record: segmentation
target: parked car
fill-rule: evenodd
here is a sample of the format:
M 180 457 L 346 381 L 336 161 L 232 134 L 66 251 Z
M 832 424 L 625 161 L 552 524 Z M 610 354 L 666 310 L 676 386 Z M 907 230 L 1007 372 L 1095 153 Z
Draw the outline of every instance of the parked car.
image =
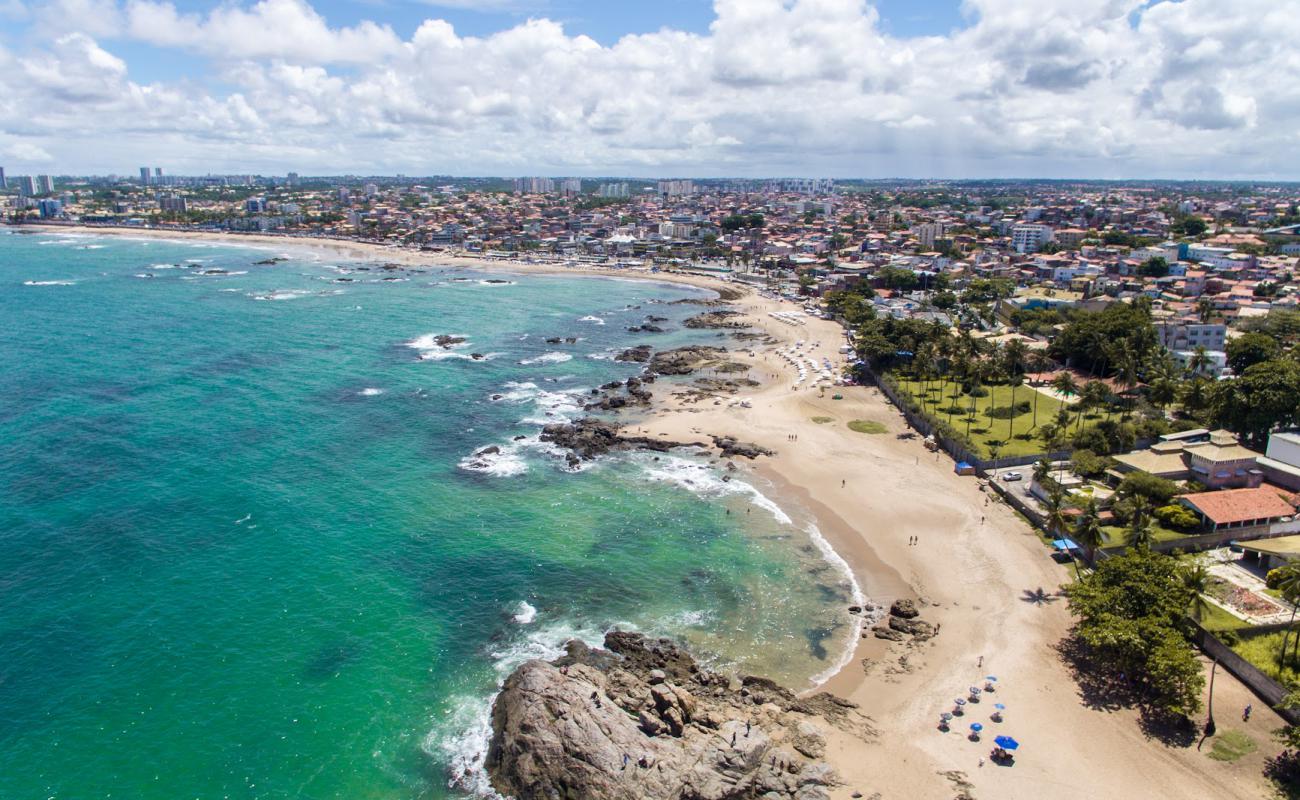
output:
M 1013 471 L 1005 473 L 1001 476 L 1003 481 L 1010 482 L 1019 481 L 1023 479 L 1023 473 Z

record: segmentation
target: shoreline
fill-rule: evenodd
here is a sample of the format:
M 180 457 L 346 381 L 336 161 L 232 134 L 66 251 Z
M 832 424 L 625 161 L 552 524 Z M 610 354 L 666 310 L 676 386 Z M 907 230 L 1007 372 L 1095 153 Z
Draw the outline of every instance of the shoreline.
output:
M 490 259 L 469 255 L 417 250 L 357 241 L 318 237 L 277 235 L 113 226 L 27 224 L 4 226 L 11 230 L 30 234 L 110 236 L 131 239 L 153 239 L 177 241 L 203 241 L 253 249 L 305 250 L 316 254 L 329 253 L 342 258 L 360 261 L 385 261 L 415 268 L 451 267 L 527 275 L 565 275 L 658 282 L 690 286 L 717 291 L 718 286 L 729 286 L 728 282 L 716 277 L 669 271 L 652 272 L 643 268 L 618 268 L 589 265 L 573 267 L 506 259 Z
M 794 327 L 768 315 L 793 306 L 745 288 L 745 296 L 729 302 L 775 342 L 726 342 L 732 356 L 749 364 L 761 385 L 724 398 L 749 400 L 750 408 L 685 401 L 671 392 L 682 387 L 664 381 L 635 424 L 653 434 L 689 441 L 692 427 L 769 447 L 776 455 L 746 466 L 773 485 L 778 506 L 791 499 L 812 514 L 823 538 L 847 565 L 870 600 L 885 605 L 900 597 L 915 599 L 924 620 L 943 625 L 939 637 L 900 643 L 858 637 L 846 662 L 818 688 L 856 702 L 883 732 L 863 739 L 829 729 L 826 757 L 846 782 L 832 796 L 847 799 L 854 790 L 889 798 L 952 797 L 959 776 L 979 796 L 1038 798 L 1048 786 L 1056 797 L 1128 796 L 1139 786 L 1148 797 L 1259 797 L 1262 753 L 1234 764 L 1218 764 L 1193 749 L 1168 746 L 1144 733 L 1135 710 L 1090 708 L 1055 648 L 1069 630 L 1070 618 L 1056 591 L 1070 574 L 1052 561 L 1035 534 L 1005 505 L 989 498 L 975 479 L 955 476 L 947 456 L 925 452 L 919 439 L 895 438 L 908 430 L 900 413 L 874 387 L 835 387 L 843 400 L 794 384 L 795 372 L 774 351 L 804 340 L 805 352 L 839 363 L 844 331 L 837 323 L 811 318 Z M 216 234 L 209 232 L 37 225 L 14 228 L 43 233 L 207 241 L 245 247 L 311 251 L 366 261 L 389 261 L 413 267 L 454 267 L 519 274 L 551 274 L 655 281 L 712 290 L 735 286 L 719 278 L 629 269 L 573 268 L 422 253 L 369 244 L 299 237 Z M 1009 723 L 996 730 L 1017 736 L 1026 746 L 1013 770 L 976 765 L 989 746 L 967 741 L 958 730 L 942 735 L 934 730 L 938 713 L 986 673 L 1000 676 L 997 700 L 1009 705 Z M 1239 683 L 1219 674 L 1215 706 L 1240 707 L 1255 700 Z M 879 422 L 887 432 L 877 435 L 854 433 L 846 425 L 855 419 Z M 1249 727 L 1264 742 L 1272 714 L 1259 712 Z M 1068 764 L 1105 764 L 1107 769 L 1061 774 Z M 1037 589 L 1048 598 L 1040 602 L 1025 599 Z

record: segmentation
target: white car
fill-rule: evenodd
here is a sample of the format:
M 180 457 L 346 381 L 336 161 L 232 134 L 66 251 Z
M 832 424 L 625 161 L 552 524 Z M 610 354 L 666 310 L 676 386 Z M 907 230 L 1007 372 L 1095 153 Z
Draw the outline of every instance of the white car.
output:
M 1022 473 L 1018 472 L 1006 472 L 1001 477 L 1004 482 L 1010 482 L 1019 481 L 1023 479 Z

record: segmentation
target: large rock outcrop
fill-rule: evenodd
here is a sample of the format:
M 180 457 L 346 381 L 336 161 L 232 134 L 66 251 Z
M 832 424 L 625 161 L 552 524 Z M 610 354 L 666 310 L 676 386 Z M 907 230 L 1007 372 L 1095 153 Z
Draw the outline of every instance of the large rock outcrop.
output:
M 687 375 L 699 369 L 718 368 L 735 362 L 727 361 L 725 348 L 702 345 L 690 345 L 674 349 L 657 352 L 649 359 L 647 373 L 658 375 Z
M 492 784 L 499 793 L 522 800 L 723 800 L 823 800 L 838 780 L 833 770 L 820 760 L 825 750 L 822 725 L 839 723 L 865 736 L 869 731 L 853 705 L 825 694 L 802 700 L 767 679 L 748 677 L 736 680 L 701 669 L 689 654 L 668 640 L 649 640 L 639 634 L 616 632 L 606 635 L 605 650 L 593 650 L 578 642 L 570 642 L 567 655 L 553 662 L 534 660 L 521 665 L 506 681 L 492 711 L 493 736 L 485 764 Z
M 540 440 L 555 444 L 569 451 L 571 456 L 583 460 L 590 460 L 613 451 L 642 449 L 663 452 L 680 447 L 707 447 L 705 442 L 680 442 L 645 436 L 626 436 L 621 433 L 621 425 L 590 417 L 586 417 L 573 422 L 557 423 L 544 426 L 540 435 Z

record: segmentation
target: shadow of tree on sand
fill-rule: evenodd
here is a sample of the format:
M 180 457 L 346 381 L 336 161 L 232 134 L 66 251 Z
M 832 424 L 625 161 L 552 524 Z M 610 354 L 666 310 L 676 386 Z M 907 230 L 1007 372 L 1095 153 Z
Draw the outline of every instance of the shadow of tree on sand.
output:
M 1079 696 L 1084 705 L 1093 710 L 1113 712 L 1125 709 L 1136 709 L 1139 715 L 1139 727 L 1147 738 L 1156 740 L 1169 747 L 1187 748 L 1195 745 L 1198 733 L 1195 723 L 1185 716 L 1169 714 L 1152 706 L 1148 695 L 1141 682 L 1121 672 L 1117 672 L 1092 657 L 1086 645 L 1074 636 L 1067 636 L 1058 642 L 1055 647 L 1079 689 Z
M 1041 606 L 1056 602 L 1061 598 L 1061 592 L 1050 593 L 1040 586 L 1034 589 L 1024 589 L 1020 599 L 1024 602 Z

